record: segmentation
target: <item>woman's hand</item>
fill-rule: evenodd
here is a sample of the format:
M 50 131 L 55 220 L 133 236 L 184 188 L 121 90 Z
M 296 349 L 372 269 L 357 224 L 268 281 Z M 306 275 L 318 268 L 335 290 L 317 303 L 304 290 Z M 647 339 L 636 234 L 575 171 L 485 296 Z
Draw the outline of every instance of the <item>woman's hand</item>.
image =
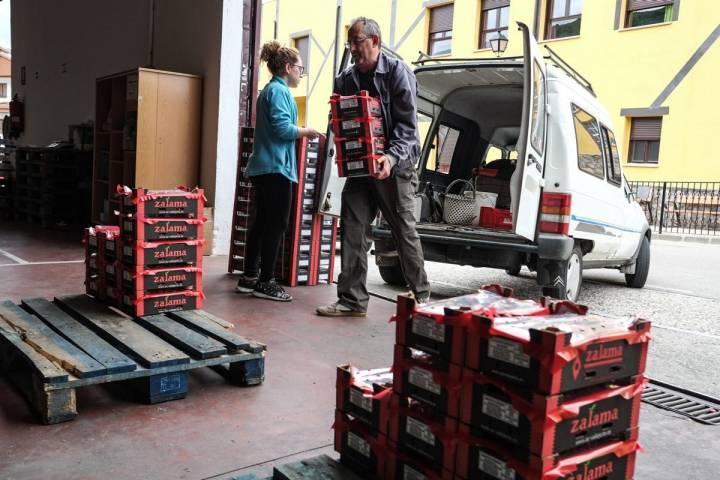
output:
M 315 139 L 319 137 L 320 133 L 316 130 L 312 128 L 301 127 L 299 130 L 299 134 L 301 138 L 306 137 L 310 139 Z

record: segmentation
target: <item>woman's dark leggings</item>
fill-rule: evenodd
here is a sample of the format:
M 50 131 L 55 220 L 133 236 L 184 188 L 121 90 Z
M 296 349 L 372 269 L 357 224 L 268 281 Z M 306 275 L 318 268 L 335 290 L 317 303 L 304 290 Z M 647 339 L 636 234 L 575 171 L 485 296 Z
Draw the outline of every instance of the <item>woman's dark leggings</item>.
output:
M 255 221 L 250 231 L 247 246 L 245 275 L 251 277 L 257 276 L 258 259 L 260 259 L 260 281 L 265 282 L 269 281 L 273 278 L 279 245 L 288 225 L 291 207 L 292 185 L 291 181 L 281 174 L 267 174 L 250 177 L 255 189 L 256 210 Z

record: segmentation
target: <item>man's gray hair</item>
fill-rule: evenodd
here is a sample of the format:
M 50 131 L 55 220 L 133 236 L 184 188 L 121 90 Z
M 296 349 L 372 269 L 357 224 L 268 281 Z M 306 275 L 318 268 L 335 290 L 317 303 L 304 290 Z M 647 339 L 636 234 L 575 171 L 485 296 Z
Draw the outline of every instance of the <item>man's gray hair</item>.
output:
M 363 23 L 363 34 L 367 36 L 377 36 L 380 45 L 382 45 L 381 37 L 381 33 L 379 25 L 376 21 L 367 17 L 361 16 L 353 19 L 350 24 L 350 28 L 352 28 L 358 23 Z

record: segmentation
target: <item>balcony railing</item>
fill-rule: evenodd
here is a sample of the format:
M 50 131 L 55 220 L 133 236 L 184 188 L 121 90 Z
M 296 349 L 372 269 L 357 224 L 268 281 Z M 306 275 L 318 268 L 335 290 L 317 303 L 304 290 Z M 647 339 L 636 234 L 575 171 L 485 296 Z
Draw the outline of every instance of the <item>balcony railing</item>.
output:
M 653 182 L 635 181 L 628 184 L 644 211 L 650 225 L 659 233 L 678 233 L 704 235 L 720 235 L 720 182 Z

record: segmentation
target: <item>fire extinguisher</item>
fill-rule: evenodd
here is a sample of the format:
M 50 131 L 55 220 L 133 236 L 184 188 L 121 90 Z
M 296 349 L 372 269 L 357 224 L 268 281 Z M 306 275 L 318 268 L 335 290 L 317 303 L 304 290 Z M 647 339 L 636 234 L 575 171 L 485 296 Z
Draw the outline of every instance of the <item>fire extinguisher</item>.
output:
M 19 100 L 17 94 L 15 94 L 11 102 L 9 103 L 10 119 L 9 138 L 18 138 L 24 129 L 24 103 Z

